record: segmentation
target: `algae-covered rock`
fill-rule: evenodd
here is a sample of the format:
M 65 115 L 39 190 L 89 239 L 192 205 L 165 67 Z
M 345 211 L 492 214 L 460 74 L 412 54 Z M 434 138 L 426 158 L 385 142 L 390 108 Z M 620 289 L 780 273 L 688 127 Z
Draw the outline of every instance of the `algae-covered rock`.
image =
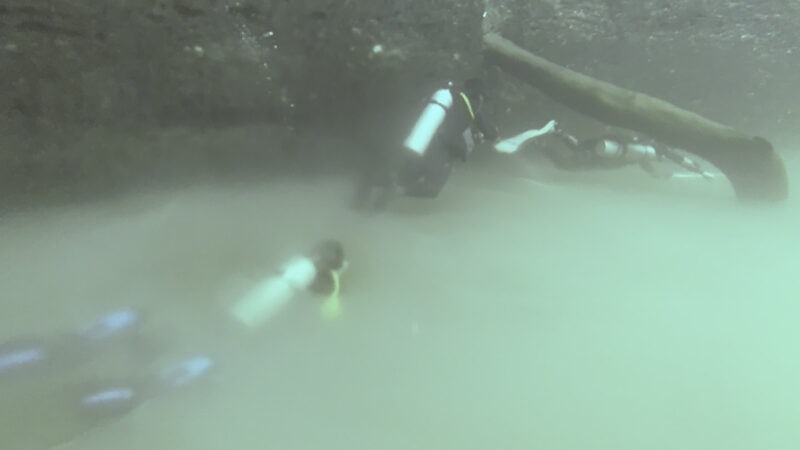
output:
M 70 183 L 74 180 L 116 179 L 108 173 L 135 175 L 161 161 L 190 166 L 195 154 L 179 145 L 159 151 L 147 147 L 132 151 L 90 139 L 111 133 L 133 134 L 170 127 L 203 129 L 260 124 L 293 129 L 306 124 L 320 134 L 327 127 L 354 137 L 379 132 L 394 123 L 388 111 L 424 98 L 436 83 L 482 73 L 482 32 L 495 31 L 553 61 L 604 80 L 659 97 L 719 121 L 757 132 L 763 126 L 786 127 L 796 122 L 798 95 L 795 68 L 800 55 L 799 4 L 778 1 L 750 2 L 742 0 L 677 1 L 589 0 L 186 0 L 6 0 L 0 3 L 0 158 L 0 184 L 5 192 Z M 506 100 L 525 103 L 536 93 L 499 83 L 495 101 L 507 111 Z M 235 151 L 220 153 L 247 165 Z M 263 145 L 277 147 L 281 139 Z
M 219 124 L 290 120 L 295 116 L 314 116 L 352 99 L 368 99 L 379 90 L 394 92 L 419 83 L 421 79 L 463 70 L 479 60 L 481 7 L 479 0 L 403 1 L 358 2 L 349 0 L 281 1 L 150 0 L 105 2 L 84 0 L 9 0 L 0 5 L 0 52 L 5 69 L 0 74 L 3 84 L 13 88 L 0 94 L 5 125 L 17 119 L 29 126 L 68 123 L 131 126 L 194 122 Z

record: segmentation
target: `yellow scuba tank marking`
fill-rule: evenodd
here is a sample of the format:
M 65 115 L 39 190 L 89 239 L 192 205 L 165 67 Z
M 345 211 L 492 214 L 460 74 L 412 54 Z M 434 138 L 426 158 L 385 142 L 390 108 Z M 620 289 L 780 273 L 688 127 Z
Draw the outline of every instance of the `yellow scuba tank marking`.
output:
M 475 116 L 471 103 L 466 95 L 462 92 L 458 93 L 464 102 L 468 110 L 470 116 L 473 121 L 475 120 Z
M 324 318 L 331 319 L 338 317 L 341 313 L 340 292 L 340 274 L 336 271 L 330 271 L 333 282 L 333 289 L 330 295 L 323 303 L 321 307 L 321 312 Z

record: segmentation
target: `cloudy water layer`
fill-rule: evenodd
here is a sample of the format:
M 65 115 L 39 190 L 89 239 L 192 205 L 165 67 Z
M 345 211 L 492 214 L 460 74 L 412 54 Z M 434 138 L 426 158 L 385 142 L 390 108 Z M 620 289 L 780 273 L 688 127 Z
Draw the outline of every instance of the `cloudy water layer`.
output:
M 246 185 L 199 185 L 166 191 L 154 189 L 114 201 L 3 217 L 0 223 L 1 340 L 73 330 L 119 307 L 136 306 L 148 312 L 142 333 L 160 350 L 158 362 L 199 354 L 210 355 L 217 364 L 206 379 L 148 400 L 119 420 L 93 427 L 59 395 L 87 375 L 78 368 L 0 386 L 2 418 L 17 417 L 32 401 L 49 414 L 33 414 L 22 428 L 5 423 L 4 436 L 36 436 L 29 448 L 96 449 L 493 449 L 792 449 L 800 439 L 796 419 L 800 414 L 800 357 L 797 353 L 800 310 L 796 277 L 799 217 L 796 189 L 787 203 L 763 207 L 737 204 L 726 181 L 656 181 L 635 170 L 582 175 L 566 174 L 517 159 L 479 158 L 460 168 L 437 201 L 400 199 L 382 214 L 361 214 L 346 207 L 351 182 L 340 176 L 289 179 Z M 328 236 L 342 240 L 350 263 L 342 288 L 343 315 L 334 321 L 321 318 L 316 299 L 299 299 L 258 330 L 245 330 L 227 312 L 235 299 L 288 258 Z M 93 373 L 97 378 L 145 374 L 152 364 L 111 352 L 94 355 L 112 361 Z

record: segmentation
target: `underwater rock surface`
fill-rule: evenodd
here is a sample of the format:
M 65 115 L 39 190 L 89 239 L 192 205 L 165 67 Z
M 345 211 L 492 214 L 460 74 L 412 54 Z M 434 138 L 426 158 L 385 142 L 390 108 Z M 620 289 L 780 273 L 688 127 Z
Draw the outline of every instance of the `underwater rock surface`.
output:
M 800 57 L 800 4 L 777 1 L 757 2 L 710 0 L 698 5 L 695 1 L 461 0 L 310 0 L 298 2 L 271 0 L 123 0 L 112 2 L 81 0 L 5 0 L 0 5 L 0 81 L 5 87 L 0 94 L 0 185 L 6 192 L 33 189 L 97 177 L 113 180 L 137 176 L 153 159 L 209 160 L 208 153 L 174 150 L 180 145 L 152 150 L 140 133 L 176 127 L 213 128 L 258 124 L 273 127 L 275 147 L 286 147 L 286 134 L 303 124 L 359 134 L 362 120 L 394 104 L 417 99 L 442 79 L 474 75 L 482 72 L 482 32 L 494 31 L 551 60 L 587 74 L 660 97 L 719 121 L 751 130 L 760 126 L 784 127 L 798 120 L 793 105 L 800 101 L 794 69 Z M 136 135 L 135 145 L 106 144 L 107 134 Z M 224 154 L 233 161 L 255 151 L 252 145 L 240 153 L 232 149 Z M 529 93 L 516 91 L 517 101 L 523 101 Z M 747 108 L 730 108 L 745 101 Z

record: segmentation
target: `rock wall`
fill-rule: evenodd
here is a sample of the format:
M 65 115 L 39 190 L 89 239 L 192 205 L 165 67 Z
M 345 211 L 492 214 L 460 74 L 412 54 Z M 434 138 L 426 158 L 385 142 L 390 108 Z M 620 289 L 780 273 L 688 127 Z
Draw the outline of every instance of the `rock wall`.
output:
M 202 129 L 258 124 L 273 127 L 276 136 L 233 148 L 209 149 L 235 160 L 252 153 L 252 146 L 267 152 L 286 146 L 286 131 L 306 122 L 320 125 L 350 124 L 368 108 L 400 102 L 409 91 L 456 74 L 477 70 L 480 61 L 482 4 L 480 0 L 173 0 L 1 0 L 0 9 L 0 82 L 6 88 L 0 91 L 0 188 L 6 192 L 64 185 L 88 178 L 107 178 L 108 172 L 132 174 L 181 154 L 187 168 L 195 160 L 219 159 L 219 155 L 196 154 L 152 145 L 153 138 L 139 133 L 184 126 Z
M 288 148 L 289 131 L 305 124 L 316 131 L 328 127 L 355 137 L 386 129 L 383 112 L 421 98 L 436 82 L 487 71 L 481 64 L 481 34 L 491 29 L 558 63 L 630 88 L 645 91 L 720 121 L 754 131 L 767 127 L 786 128 L 797 122 L 796 104 L 800 99 L 796 70 L 800 56 L 800 3 L 780 0 L 757 2 L 727 0 L 179 0 L 0 0 L 0 149 L 0 188 L 6 191 L 65 185 L 80 179 L 132 177 L 167 159 L 219 161 L 221 149 L 189 150 L 153 145 L 153 131 L 178 127 L 204 129 L 259 124 L 273 127 L 274 140 L 262 135 L 241 153 L 226 147 L 223 156 L 235 161 L 265 147 Z M 535 114 L 542 95 L 495 74 L 499 93 L 497 105 Z M 123 144 L 113 141 L 122 134 Z
M 608 81 L 666 99 L 679 105 L 728 124 L 747 129 L 770 131 L 788 128 L 799 120 L 800 83 L 795 74 L 800 58 L 800 3 L 789 1 L 693 0 L 544 0 L 536 2 L 521 0 L 487 0 L 490 12 L 485 23 L 486 27 L 555 62 Z
M 9 89 L 0 96 L 4 119 L 35 119 L 41 122 L 121 125 L 159 125 L 195 121 L 225 124 L 246 121 L 279 121 L 327 112 L 330 106 L 352 98 L 369 101 L 377 85 L 385 91 L 388 83 L 402 83 L 391 90 L 414 85 L 424 79 L 473 66 L 479 57 L 482 6 L 479 0 L 380 0 L 365 2 L 350 0 L 253 0 L 233 1 L 211 0 L 119 0 L 99 2 L 91 0 L 5 0 L 0 3 L 0 49 L 3 68 L 0 79 Z

